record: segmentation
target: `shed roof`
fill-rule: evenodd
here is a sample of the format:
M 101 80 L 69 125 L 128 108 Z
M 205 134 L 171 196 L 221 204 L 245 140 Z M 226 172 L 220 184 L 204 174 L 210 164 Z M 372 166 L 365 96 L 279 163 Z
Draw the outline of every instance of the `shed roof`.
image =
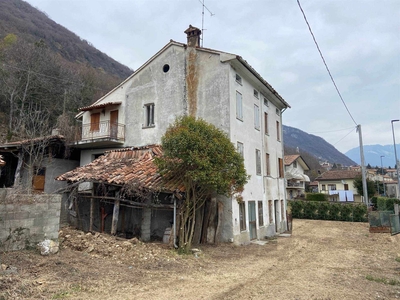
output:
M 154 162 L 154 158 L 162 154 L 162 150 L 160 146 L 156 145 L 146 146 L 147 147 L 130 148 L 108 151 L 103 155 L 88 164 L 58 176 L 55 180 L 75 182 L 93 182 L 104 183 L 112 185 L 134 185 L 138 187 L 154 191 L 158 191 L 172 193 L 178 190 L 184 192 L 184 187 L 180 178 L 176 177 L 167 179 L 163 177 L 157 172 L 157 168 Z

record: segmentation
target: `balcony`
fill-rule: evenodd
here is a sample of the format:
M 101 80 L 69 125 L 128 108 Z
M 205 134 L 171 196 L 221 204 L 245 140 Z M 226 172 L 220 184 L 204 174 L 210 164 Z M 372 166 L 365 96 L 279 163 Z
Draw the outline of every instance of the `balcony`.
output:
M 290 188 L 299 188 L 304 189 L 305 187 L 303 182 L 299 182 L 287 181 L 287 186 L 285 187 Z
M 82 145 L 91 145 L 102 146 L 119 145 L 125 142 L 125 125 L 118 123 L 112 123 L 109 121 L 100 121 L 102 122 L 84 124 L 78 128 L 75 139 L 75 143 L 77 146 Z

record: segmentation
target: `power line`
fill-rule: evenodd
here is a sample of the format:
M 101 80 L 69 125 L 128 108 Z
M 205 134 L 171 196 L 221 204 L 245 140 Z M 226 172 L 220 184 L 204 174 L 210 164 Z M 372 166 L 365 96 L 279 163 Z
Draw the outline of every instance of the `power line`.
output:
M 332 145 L 334 146 L 338 144 L 340 142 L 351 133 L 353 132 L 354 128 L 354 126 L 350 132 L 349 132 L 343 137 L 338 141 Z
M 351 127 L 347 128 L 341 129 L 329 131 L 317 132 L 307 132 L 311 134 L 322 133 L 328 133 L 342 131 L 350 129 L 354 129 L 354 127 Z
M 356 126 L 358 125 L 356 121 L 355 121 L 348 108 L 338 88 L 328 67 L 323 55 L 321 51 L 314 35 L 311 28 L 309 23 L 303 10 L 300 4 L 300 2 L 301 1 L 297 0 L 298 5 L 303 15 L 305 21 L 311 34 L 315 44 L 321 57 L 331 79 L 332 83 L 333 83 L 338 94 L 342 102 L 351 118 Z

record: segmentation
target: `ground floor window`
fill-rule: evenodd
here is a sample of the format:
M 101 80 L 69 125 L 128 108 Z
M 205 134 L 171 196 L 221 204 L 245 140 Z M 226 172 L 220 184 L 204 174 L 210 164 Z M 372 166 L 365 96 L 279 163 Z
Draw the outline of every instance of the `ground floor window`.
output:
M 269 200 L 268 203 L 269 220 L 270 225 L 272 222 L 273 224 L 273 201 L 271 200 Z
M 258 201 L 258 214 L 259 226 L 264 226 L 263 213 L 263 203 L 262 201 Z
M 242 231 L 246 230 L 246 221 L 245 206 L 245 202 L 241 202 L 239 205 L 239 210 L 240 226 L 240 230 Z

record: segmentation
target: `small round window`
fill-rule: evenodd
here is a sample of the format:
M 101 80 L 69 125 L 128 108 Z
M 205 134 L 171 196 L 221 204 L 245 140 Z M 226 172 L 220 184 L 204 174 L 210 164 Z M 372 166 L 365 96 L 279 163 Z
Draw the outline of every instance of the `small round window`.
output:
M 165 73 L 167 73 L 169 71 L 170 67 L 168 64 L 165 64 L 163 67 L 164 74 Z

